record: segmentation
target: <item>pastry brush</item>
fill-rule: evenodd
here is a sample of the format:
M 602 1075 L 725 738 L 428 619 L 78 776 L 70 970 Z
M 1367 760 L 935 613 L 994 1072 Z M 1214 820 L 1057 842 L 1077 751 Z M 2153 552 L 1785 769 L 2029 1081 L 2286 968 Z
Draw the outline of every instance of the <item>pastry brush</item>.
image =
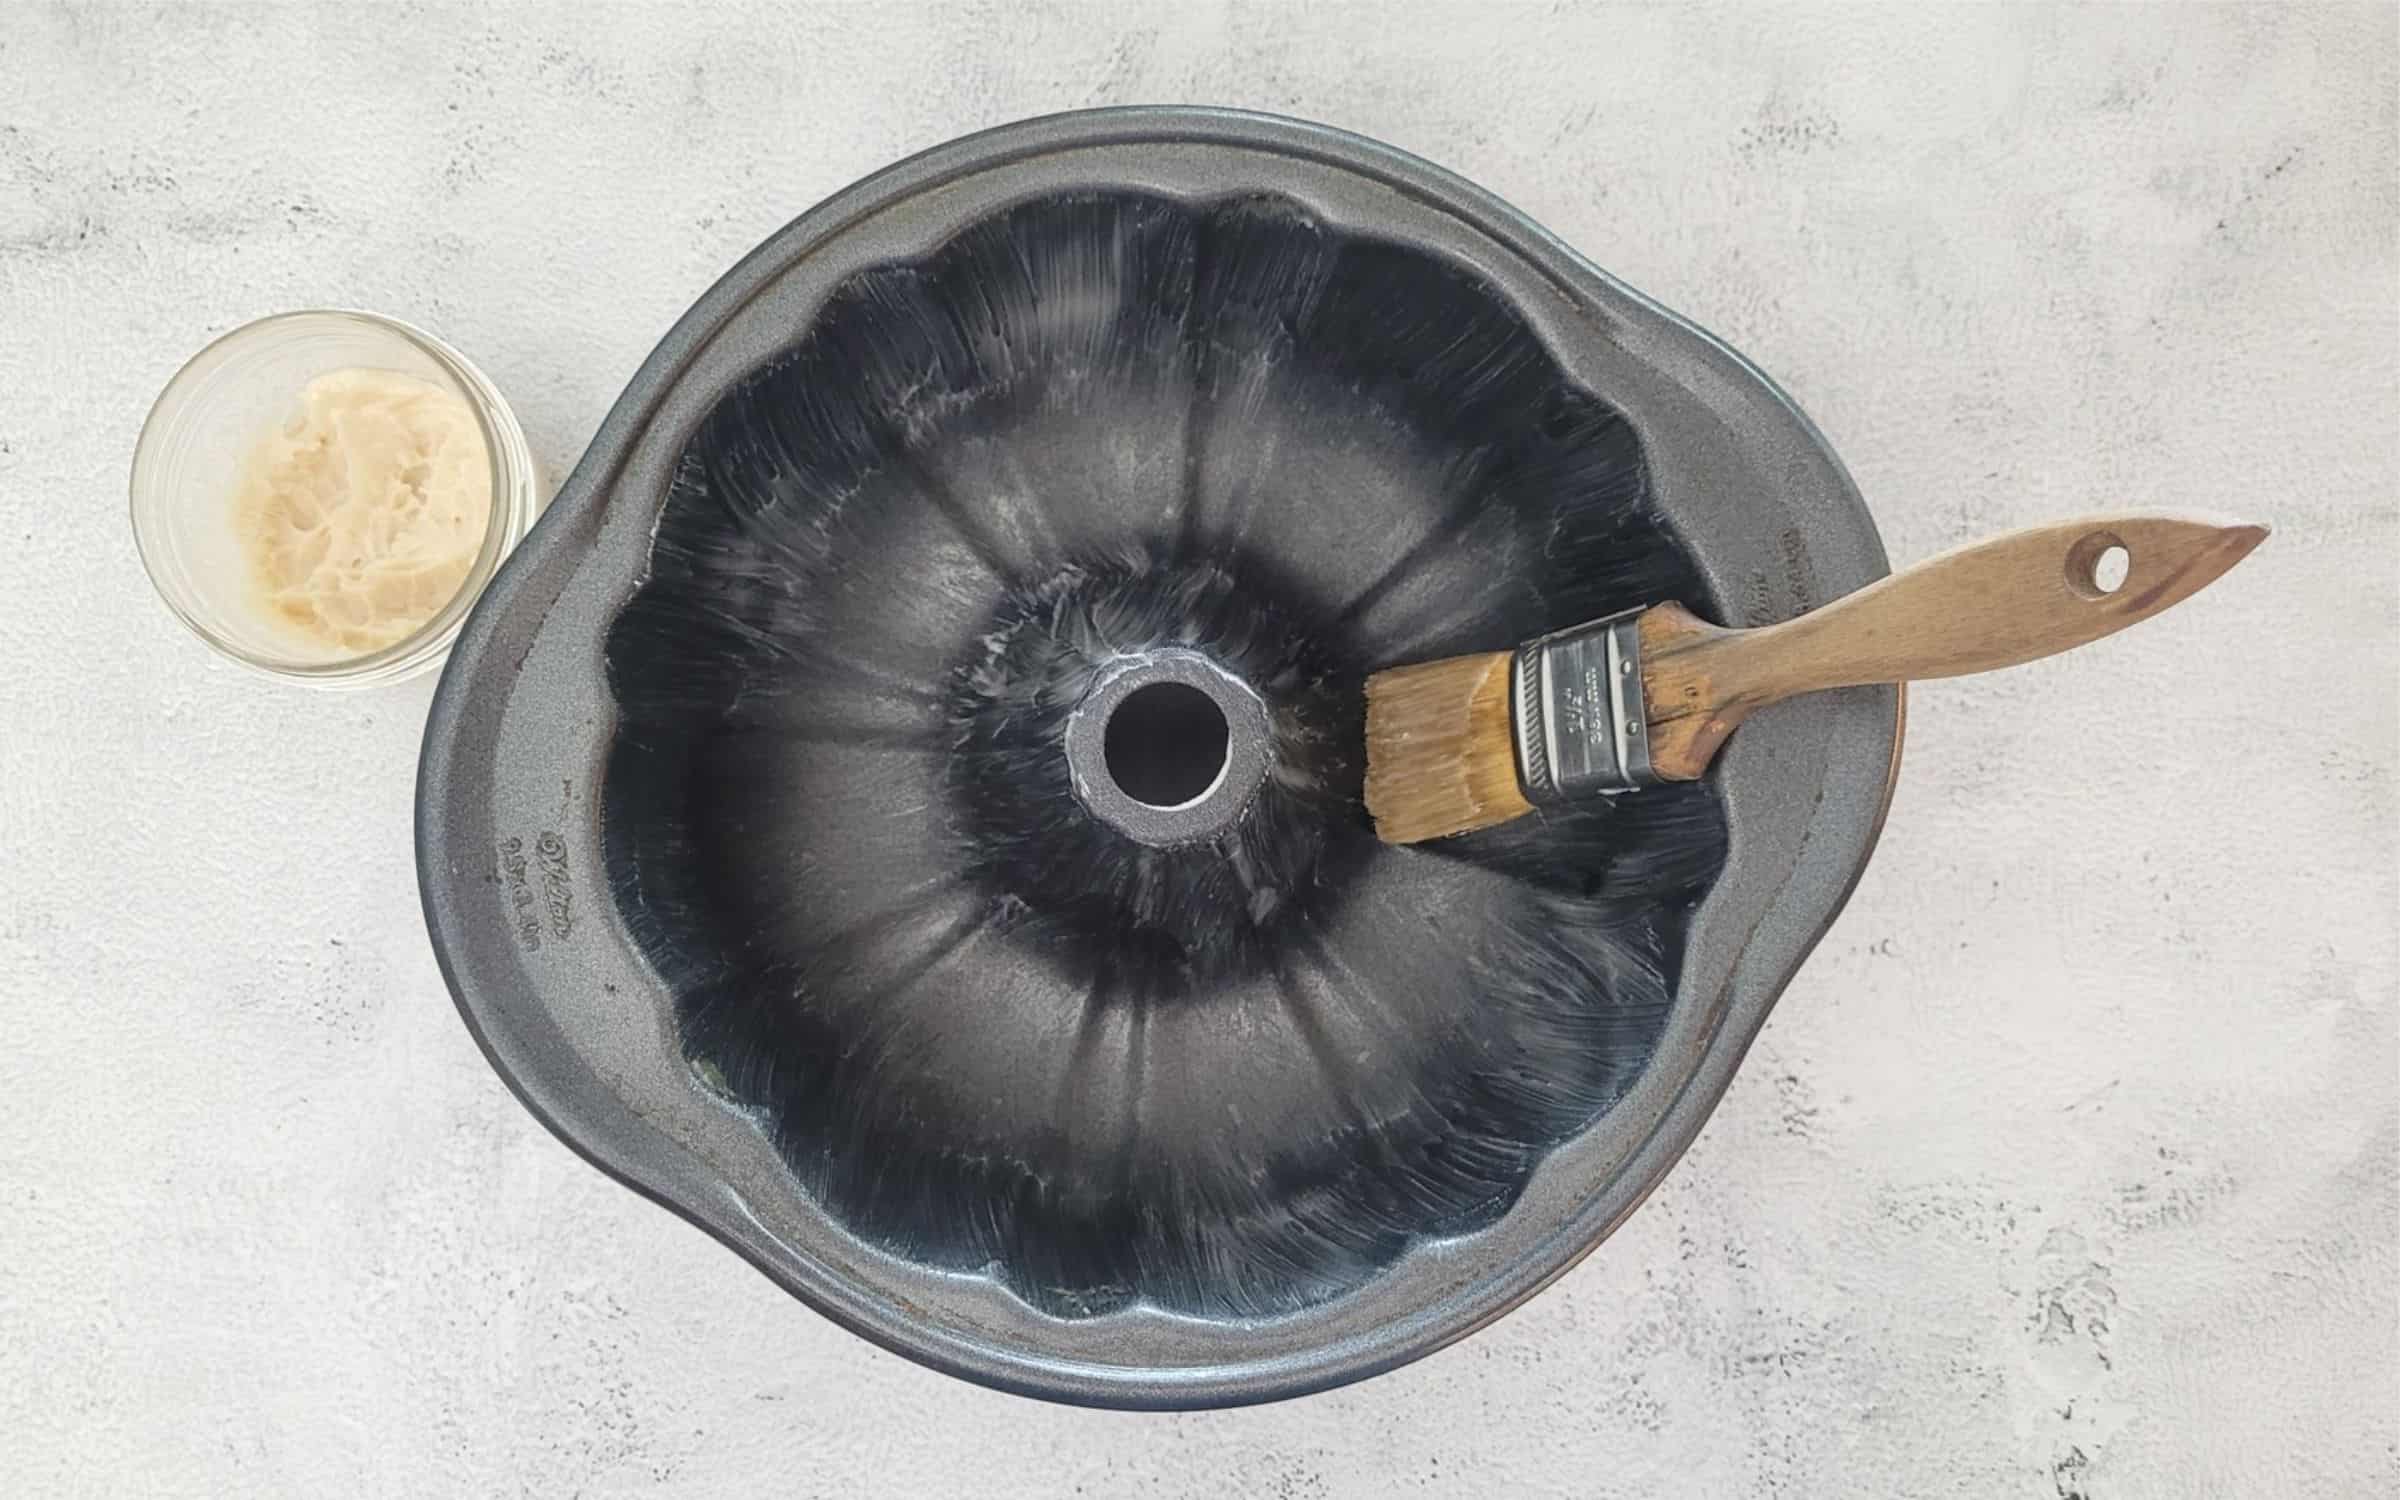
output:
M 1545 806 L 1701 777 L 1729 735 L 1756 709 L 1796 695 L 1840 687 L 1950 677 L 2014 666 L 2094 641 L 2165 610 L 2219 577 L 2264 540 L 2268 528 L 2204 515 L 2126 513 L 2041 525 L 1947 552 L 1783 623 L 1745 630 L 1709 625 L 1675 602 L 1629 610 L 1499 651 L 1387 669 L 1367 679 L 1365 802 L 1382 840 L 1409 843 L 1483 829 Z

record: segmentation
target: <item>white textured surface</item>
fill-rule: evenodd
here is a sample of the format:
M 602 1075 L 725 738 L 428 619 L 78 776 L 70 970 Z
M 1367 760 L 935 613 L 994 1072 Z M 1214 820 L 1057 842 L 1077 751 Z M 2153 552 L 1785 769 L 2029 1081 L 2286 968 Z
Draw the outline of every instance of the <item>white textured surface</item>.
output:
M 1108 9 L 979 5 L 939 19 L 886 6 L 218 9 L 10 6 L 0 25 L 0 1246 L 0 1491 L 29 1495 L 1221 1494 L 2368 1496 L 2400 1485 L 2396 1328 L 2396 439 L 2396 11 L 2326 9 L 1643 11 L 1144 4 Z M 213 660 L 151 600 L 123 521 L 124 466 L 149 398 L 182 357 L 235 322 L 289 306 L 356 303 L 422 321 L 467 348 L 514 398 L 539 454 L 562 472 L 651 343 L 718 272 L 787 217 L 872 167 L 971 128 L 1066 106 L 1160 100 L 1242 103 L 1328 120 L 1418 151 L 1496 189 L 1627 280 L 1719 331 L 1785 382 L 1844 452 L 1901 559 L 2016 522 L 2114 504 L 2215 505 L 2272 520 L 2275 539 L 2197 604 L 2077 658 L 1916 695 L 1902 786 L 1879 857 L 1687 1161 L 1628 1227 L 1551 1292 L 1464 1345 L 1367 1386 L 1262 1411 L 1147 1418 L 1057 1410 L 943 1380 L 833 1330 L 704 1236 L 584 1168 L 517 1108 L 460 1027 L 421 936 L 409 850 L 412 757 L 431 684 L 337 699 L 271 688 Z

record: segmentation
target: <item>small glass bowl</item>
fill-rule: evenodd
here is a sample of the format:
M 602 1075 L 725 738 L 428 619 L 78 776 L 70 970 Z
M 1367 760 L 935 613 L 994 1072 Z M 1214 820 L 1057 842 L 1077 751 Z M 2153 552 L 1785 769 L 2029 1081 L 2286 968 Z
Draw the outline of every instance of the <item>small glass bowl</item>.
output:
M 153 406 L 137 443 L 131 471 L 131 516 L 137 548 L 151 580 L 169 609 L 203 641 L 239 663 L 278 678 L 324 688 L 360 687 L 402 680 L 440 663 L 477 598 L 529 527 L 538 509 L 536 471 L 522 431 L 501 393 L 461 353 L 434 336 L 397 320 L 362 311 L 314 310 L 274 315 L 239 327 L 201 350 L 170 380 Z M 251 572 L 232 525 L 235 488 L 256 441 L 287 418 L 304 386 L 321 374 L 360 367 L 413 375 L 459 395 L 477 418 L 492 468 L 492 510 L 478 555 L 456 594 L 419 629 L 392 645 L 363 655 L 312 654 L 268 622 L 255 607 Z

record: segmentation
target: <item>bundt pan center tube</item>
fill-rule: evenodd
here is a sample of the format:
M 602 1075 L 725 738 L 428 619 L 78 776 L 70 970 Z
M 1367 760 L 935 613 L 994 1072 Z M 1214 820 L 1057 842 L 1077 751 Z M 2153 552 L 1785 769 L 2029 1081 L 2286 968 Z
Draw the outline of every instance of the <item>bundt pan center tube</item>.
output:
M 1875 528 L 1824 440 L 1756 370 L 1468 183 L 1387 147 L 1302 122 L 1214 111 L 1137 108 L 1048 117 L 952 142 L 850 187 L 778 233 L 701 299 L 648 360 L 461 635 L 431 713 L 417 799 L 421 891 L 437 955 L 470 1029 L 525 1105 L 594 1164 L 709 1230 L 826 1316 L 930 1366 L 1027 1395 L 1121 1407 L 1193 1407 L 1276 1399 L 1384 1371 L 1475 1330 L 1559 1276 L 1629 1214 L 1690 1142 L 1785 983 L 1835 915 L 1872 850 L 1897 760 L 1900 693 L 1857 689 L 1786 703 L 1754 718 L 1708 778 L 1407 849 L 1377 843 L 1360 802 L 1363 678 L 1394 663 L 1489 649 L 1661 598 L 1736 625 L 1782 620 L 1885 573 Z

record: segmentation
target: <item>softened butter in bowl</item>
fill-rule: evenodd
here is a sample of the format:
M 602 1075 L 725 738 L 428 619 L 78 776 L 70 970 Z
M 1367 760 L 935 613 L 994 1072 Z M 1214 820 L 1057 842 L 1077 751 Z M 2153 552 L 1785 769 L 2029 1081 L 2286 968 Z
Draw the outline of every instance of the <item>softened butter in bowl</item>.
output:
M 236 495 L 233 520 L 263 609 L 299 641 L 351 653 L 384 650 L 420 630 L 460 589 L 484 540 L 491 509 L 492 478 L 487 449 L 465 400 L 429 382 L 388 371 L 354 368 L 318 376 L 301 391 L 296 415 L 257 442 Z
M 142 432 L 132 469 L 132 507 L 137 546 L 164 601 L 196 634 L 226 655 L 271 675 L 321 686 L 356 686 L 406 677 L 439 663 L 478 594 L 531 523 L 537 506 L 533 468 L 521 430 L 498 391 L 455 349 L 419 329 L 369 313 L 328 311 L 285 314 L 246 325 L 206 348 L 168 383 Z

